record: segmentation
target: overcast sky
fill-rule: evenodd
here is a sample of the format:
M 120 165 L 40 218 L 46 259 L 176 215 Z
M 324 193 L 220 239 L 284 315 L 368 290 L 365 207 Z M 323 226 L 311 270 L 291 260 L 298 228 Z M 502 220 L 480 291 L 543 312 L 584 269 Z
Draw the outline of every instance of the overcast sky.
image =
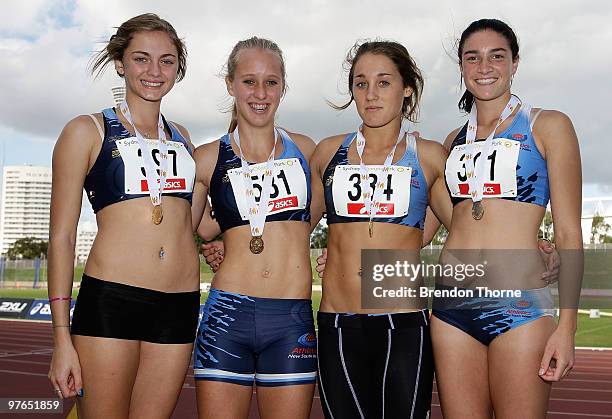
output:
M 95 81 L 86 71 L 91 56 L 122 22 L 140 13 L 153 12 L 170 21 L 187 44 L 189 56 L 186 78 L 176 86 L 164 100 L 162 108 L 165 115 L 187 127 L 195 144 L 217 137 L 226 129 L 229 116 L 221 111 L 229 104 L 223 81 L 218 75 L 233 45 L 239 40 L 254 35 L 274 39 L 285 52 L 289 89 L 278 113 L 278 124 L 310 136 L 316 141 L 329 135 L 354 130 L 358 122 L 354 106 L 340 113 L 325 105 L 326 98 L 339 103 L 346 100 L 346 75 L 342 70 L 343 57 L 357 39 L 381 38 L 399 41 L 408 48 L 426 77 L 420 121 L 417 127 L 423 137 L 440 140 L 466 119 L 455 106 L 460 96 L 458 67 L 455 62 L 455 40 L 471 21 L 486 17 L 500 18 L 510 24 L 519 37 L 521 60 L 512 91 L 535 106 L 561 110 L 572 118 L 580 140 L 586 196 L 610 195 L 612 191 L 612 113 L 610 104 L 612 91 L 612 1 L 492 1 L 488 0 L 419 2 L 403 0 L 363 1 L 358 0 L 272 1 L 245 1 L 67 0 L 2 0 L 2 17 L 0 24 L 1 81 L 0 120 L 1 159 L 4 164 L 50 165 L 53 145 L 64 124 L 78 114 L 92 113 L 112 105 L 110 87 L 122 83 L 112 69 Z

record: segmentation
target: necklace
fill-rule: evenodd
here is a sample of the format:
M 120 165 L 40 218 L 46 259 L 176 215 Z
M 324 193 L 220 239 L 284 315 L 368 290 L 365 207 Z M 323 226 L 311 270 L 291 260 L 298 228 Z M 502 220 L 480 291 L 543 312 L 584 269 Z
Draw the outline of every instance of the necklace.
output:
M 270 154 L 265 164 L 265 172 L 262 178 L 262 183 L 259 203 L 256 202 L 252 177 L 251 172 L 252 168 L 245 159 L 241 146 L 240 137 L 237 126 L 232 134 L 235 142 L 239 150 L 246 196 L 249 207 L 249 214 L 248 218 L 251 231 L 251 238 L 249 244 L 250 251 L 254 254 L 260 254 L 264 249 L 263 233 L 268 209 L 272 184 L 273 170 L 275 150 L 278 138 L 278 130 L 274 128 L 274 143 Z
M 162 196 L 166 178 L 168 165 L 168 146 L 161 113 L 158 114 L 158 131 L 160 162 L 158 166 L 154 161 L 152 153 L 145 141 L 144 137 L 136 127 L 131 115 L 127 101 L 123 101 L 120 105 L 120 109 L 128 123 L 134 128 L 135 135 L 142 153 L 143 162 L 146 169 L 146 178 L 151 202 L 153 206 L 151 216 L 153 224 L 158 225 L 162 222 L 163 218 L 162 201 Z M 160 170 L 155 170 L 157 165 Z

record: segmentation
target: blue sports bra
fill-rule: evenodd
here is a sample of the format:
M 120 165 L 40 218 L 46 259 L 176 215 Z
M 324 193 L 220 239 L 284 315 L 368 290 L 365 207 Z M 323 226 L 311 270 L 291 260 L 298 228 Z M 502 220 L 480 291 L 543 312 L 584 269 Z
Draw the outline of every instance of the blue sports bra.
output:
M 389 177 L 382 197 L 386 197 L 389 202 L 395 188 L 409 188 L 410 194 L 407 214 L 395 217 L 374 217 L 373 221 L 378 222 L 391 223 L 423 229 L 426 211 L 428 204 L 428 185 L 419 161 L 417 152 L 416 141 L 413 136 L 408 136 L 408 141 L 405 153 L 393 166 L 410 167 L 412 170 L 410 184 L 391 185 Z M 323 177 L 324 193 L 328 224 L 354 222 L 369 222 L 369 217 L 358 217 L 339 215 L 336 210 L 336 205 L 333 192 L 334 174 L 337 167 L 349 165 L 348 158 L 348 151 L 351 144 L 356 137 L 356 132 L 347 135 L 324 171 Z M 346 213 L 354 213 L 353 208 L 358 210 L 363 206 L 359 183 L 359 177 L 353 174 L 355 182 L 347 192 L 348 201 L 356 201 L 346 203 Z M 381 208 L 386 206 L 381 200 Z
M 501 197 L 504 199 L 535 204 L 543 207 L 547 206 L 550 196 L 546 161 L 539 151 L 535 143 L 532 131 L 533 122 L 530 117 L 532 108 L 531 106 L 523 104 L 519 110 L 508 128 L 494 137 L 518 141 L 520 145 L 516 167 L 516 197 Z M 456 136 L 451 146 L 451 152 L 456 146 L 465 144 L 467 126 L 467 122 Z M 453 206 L 469 198 L 465 197 L 455 197 L 451 195 Z M 447 188 L 450 194 L 447 177 Z
M 310 182 L 311 176 L 308 162 L 298 147 L 283 130 L 279 130 L 283 150 L 280 156 L 274 160 L 275 169 L 269 206 L 272 210 L 266 217 L 266 222 L 287 221 L 295 221 L 310 222 L 310 209 L 311 193 Z M 231 146 L 230 134 L 226 134 L 220 140 L 217 163 L 211 178 L 209 193 L 213 210 L 222 232 L 236 226 L 249 225 L 248 219 L 243 219 L 237 204 L 232 185 L 232 173 L 241 167 L 240 157 L 235 154 Z M 287 179 L 286 174 L 283 170 L 281 164 L 293 164 L 296 158 L 299 162 L 305 185 L 306 196 L 296 196 L 296 191 L 291 189 L 291 179 Z M 297 202 L 306 202 L 302 209 Z
M 118 147 L 116 141 L 134 137 L 131 133 L 123 126 L 113 108 L 109 108 L 102 111 L 104 124 L 103 131 L 103 143 L 97 159 L 85 178 L 84 189 L 95 213 L 112 204 L 135 198 L 149 197 L 149 193 L 126 193 L 125 166 Z M 191 156 L 192 154 L 187 142 L 180 133 L 172 124 L 168 124 L 164 118 L 165 127 L 171 134 L 169 141 L 180 142 Z M 192 197 L 192 191 L 186 192 L 172 192 L 166 189 L 163 195 L 186 199 L 191 203 Z M 195 174 L 195 162 L 192 166 L 181 172 L 192 178 L 186 181 L 192 185 Z M 166 181 L 166 185 L 173 181 L 185 185 L 186 179 L 173 179 L 170 174 Z

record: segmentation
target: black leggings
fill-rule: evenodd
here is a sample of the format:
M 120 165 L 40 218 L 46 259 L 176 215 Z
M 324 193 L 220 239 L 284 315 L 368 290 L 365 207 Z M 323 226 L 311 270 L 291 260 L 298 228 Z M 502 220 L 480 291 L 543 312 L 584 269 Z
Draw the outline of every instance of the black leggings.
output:
M 326 419 L 359 418 L 371 419 L 386 418 L 427 418 L 430 413 L 434 365 L 427 311 L 381 315 L 318 313 L 319 394 Z

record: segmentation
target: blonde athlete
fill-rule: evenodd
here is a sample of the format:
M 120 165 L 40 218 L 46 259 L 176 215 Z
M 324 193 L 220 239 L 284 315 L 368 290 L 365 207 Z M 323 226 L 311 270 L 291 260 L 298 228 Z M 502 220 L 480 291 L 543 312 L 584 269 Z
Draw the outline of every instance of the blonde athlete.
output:
M 194 356 L 194 372 L 197 389 L 198 413 L 200 418 L 245 418 L 248 414 L 254 383 L 257 387 L 257 397 L 261 416 L 268 418 L 307 418 L 310 413 L 317 369 L 315 336 L 311 300 L 311 274 L 308 239 L 311 229 L 311 198 L 309 161 L 315 146 L 310 138 L 275 127 L 274 117 L 286 88 L 285 66 L 281 51 L 274 41 L 253 37 L 237 43 L 228 58 L 226 80 L 228 93 L 234 98 L 233 118 L 227 134 L 217 141 L 198 147 L 195 156 L 198 168 L 195 194 L 200 208 L 208 195 L 225 240 L 225 261 L 215 275 L 199 328 Z M 198 232 L 207 238 L 216 236 L 217 231 L 205 231 L 204 222 Z

